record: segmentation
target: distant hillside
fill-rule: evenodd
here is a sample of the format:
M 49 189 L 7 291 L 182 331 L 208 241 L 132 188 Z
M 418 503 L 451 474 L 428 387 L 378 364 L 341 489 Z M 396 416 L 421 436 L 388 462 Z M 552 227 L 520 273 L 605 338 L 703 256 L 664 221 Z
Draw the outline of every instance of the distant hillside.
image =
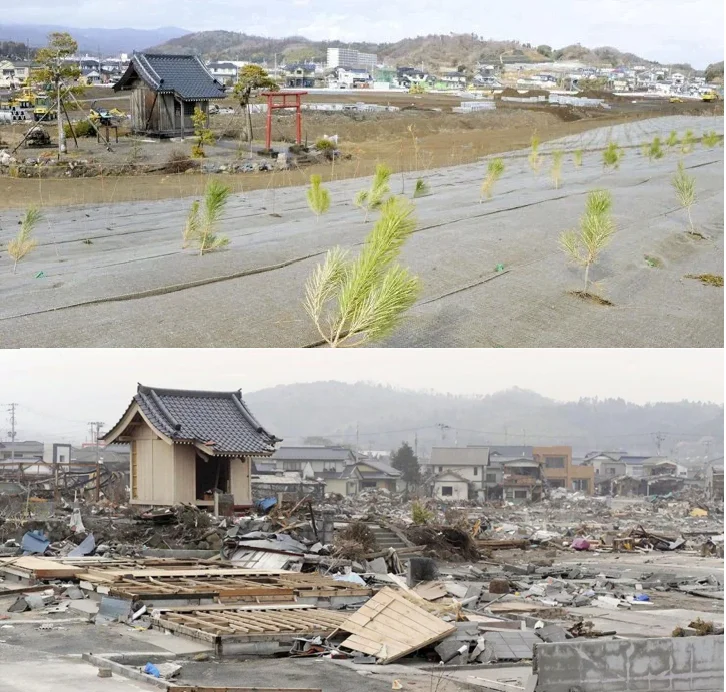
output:
M 328 47 L 349 47 L 365 52 L 374 52 L 387 63 L 416 66 L 423 64 L 427 69 L 455 68 L 459 65 L 473 67 L 477 62 L 498 63 L 501 55 L 510 62 L 519 61 L 545 62 L 556 57 L 567 59 L 583 59 L 604 65 L 639 64 L 650 64 L 650 62 L 631 53 L 623 53 L 611 47 L 590 49 L 579 46 L 569 46 L 558 51 L 548 46 L 535 47 L 515 41 L 501 41 L 487 40 L 472 34 L 430 35 L 404 39 L 395 43 L 367 43 L 315 42 L 303 37 L 269 38 L 226 31 L 204 31 L 178 37 L 149 49 L 165 53 L 184 52 L 197 54 L 207 59 L 232 59 L 273 62 L 276 56 L 279 63 L 304 60 L 325 61 Z
M 106 56 L 114 55 L 123 52 L 129 53 L 141 50 L 150 45 L 164 42 L 189 33 L 188 30 L 175 27 L 165 27 L 149 30 L 143 30 L 128 28 L 109 29 L 97 28 L 79 28 L 50 25 L 4 24 L 0 23 L 0 41 L 13 41 L 23 43 L 29 42 L 32 49 L 46 45 L 48 34 L 52 32 L 68 32 L 78 42 L 80 51 L 95 55 L 99 50 Z
M 703 438 L 712 438 L 709 450 L 712 456 L 723 455 L 723 408 L 717 405 L 688 402 L 658 403 L 642 406 L 620 400 L 585 399 L 572 403 L 560 403 L 529 391 L 514 389 L 483 397 L 470 397 L 401 390 L 360 383 L 319 382 L 308 384 L 286 385 L 247 394 L 245 398 L 260 421 L 289 444 L 300 443 L 304 437 L 326 437 L 336 443 L 355 444 L 357 428 L 361 449 L 387 450 L 398 446 L 404 439 L 412 444 L 417 433 L 419 450 L 427 451 L 435 444 L 539 444 L 546 445 L 571 444 L 578 455 L 597 449 L 618 449 L 635 453 L 654 454 L 656 450 L 655 432 L 665 433 L 662 449 L 664 454 L 688 444 L 689 454 L 703 454 Z

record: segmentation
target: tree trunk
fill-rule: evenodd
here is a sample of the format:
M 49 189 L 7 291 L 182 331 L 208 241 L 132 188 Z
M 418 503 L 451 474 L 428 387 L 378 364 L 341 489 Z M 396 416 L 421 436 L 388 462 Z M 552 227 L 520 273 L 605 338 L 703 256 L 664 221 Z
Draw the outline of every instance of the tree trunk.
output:
M 587 296 L 588 294 L 589 278 L 589 274 L 590 264 L 586 264 L 585 269 L 585 282 L 584 295 Z

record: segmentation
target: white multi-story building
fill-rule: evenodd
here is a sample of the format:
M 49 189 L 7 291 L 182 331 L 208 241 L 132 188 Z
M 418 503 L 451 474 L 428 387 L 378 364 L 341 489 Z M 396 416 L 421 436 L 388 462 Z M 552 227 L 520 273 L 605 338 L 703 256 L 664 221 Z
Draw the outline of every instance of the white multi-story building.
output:
M 375 54 L 360 52 L 354 49 L 344 48 L 327 48 L 327 68 L 330 69 L 338 67 L 344 67 L 358 69 L 365 69 L 372 73 L 377 64 L 377 55 Z

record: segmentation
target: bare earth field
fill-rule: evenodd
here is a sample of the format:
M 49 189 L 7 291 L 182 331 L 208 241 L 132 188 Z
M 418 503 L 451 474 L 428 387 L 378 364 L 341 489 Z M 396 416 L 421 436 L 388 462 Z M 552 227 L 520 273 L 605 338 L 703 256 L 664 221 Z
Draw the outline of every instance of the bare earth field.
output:
M 697 137 L 711 129 L 723 134 L 723 117 L 672 116 L 570 132 L 549 147 L 585 150 L 583 166 L 577 168 L 566 155 L 561 188 L 554 189 L 545 170 L 536 176 L 527 165 L 526 152 L 513 151 L 505 157 L 507 169 L 489 201 L 479 203 L 479 189 L 486 165 L 480 162 L 395 175 L 392 192 L 411 194 L 416 177 L 426 177 L 432 194 L 416 200 L 418 229 L 403 251 L 403 262 L 422 279 L 423 295 L 400 330 L 384 345 L 400 347 L 648 347 L 719 347 L 723 345 L 723 290 L 686 277 L 693 274 L 723 275 L 723 148 L 699 145 L 686 156 L 671 150 L 664 159 L 651 162 L 640 153 L 640 145 L 654 136 L 692 129 Z M 332 209 L 318 223 L 307 208 L 303 187 L 260 189 L 233 196 L 219 230 L 231 237 L 228 249 L 202 257 L 181 249 L 181 235 L 189 199 L 47 208 L 37 235 L 39 247 L 19 264 L 15 275 L 7 254 L 0 249 L 0 340 L 3 346 L 263 347 L 316 345 L 317 336 L 301 305 L 304 282 L 327 249 L 337 244 L 355 249 L 370 229 L 350 200 L 368 180 L 339 180 L 336 166 Z M 607 187 L 613 194 L 617 232 L 594 272 L 598 293 L 613 303 L 610 307 L 583 301 L 569 293 L 581 288 L 581 273 L 567 265 L 556 240 L 561 231 L 576 225 L 588 190 Z M 693 209 L 694 223 L 704 238 L 687 235 L 687 218 L 676 202 L 669 182 L 681 157 L 696 180 L 698 201 Z M 604 171 L 601 150 L 610 139 L 628 148 L 619 170 Z M 20 211 L 2 214 L 0 243 L 3 247 L 16 232 Z M 117 178 L 106 183 L 123 188 L 129 179 Z M 92 180 L 70 180 L 80 186 Z

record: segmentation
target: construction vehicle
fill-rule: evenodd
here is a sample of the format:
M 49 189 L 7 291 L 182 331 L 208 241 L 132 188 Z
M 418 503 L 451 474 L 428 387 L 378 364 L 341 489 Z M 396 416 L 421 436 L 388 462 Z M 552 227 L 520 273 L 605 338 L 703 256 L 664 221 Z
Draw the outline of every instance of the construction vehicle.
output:
M 671 103 L 682 103 L 684 102 L 682 98 L 677 96 L 674 96 L 669 99 L 670 104 Z
M 96 108 L 96 103 L 95 101 L 91 104 L 89 118 L 96 125 L 108 126 L 116 124 L 119 118 L 125 117 L 124 113 L 116 108 L 109 110 L 105 108 Z
M 35 104 L 33 110 L 33 115 L 36 122 L 41 121 L 46 122 L 57 119 L 57 114 L 55 106 L 50 96 L 45 93 L 38 93 L 35 98 Z
M 712 90 L 702 94 L 702 101 L 710 103 L 718 101 L 720 97 L 718 93 Z

